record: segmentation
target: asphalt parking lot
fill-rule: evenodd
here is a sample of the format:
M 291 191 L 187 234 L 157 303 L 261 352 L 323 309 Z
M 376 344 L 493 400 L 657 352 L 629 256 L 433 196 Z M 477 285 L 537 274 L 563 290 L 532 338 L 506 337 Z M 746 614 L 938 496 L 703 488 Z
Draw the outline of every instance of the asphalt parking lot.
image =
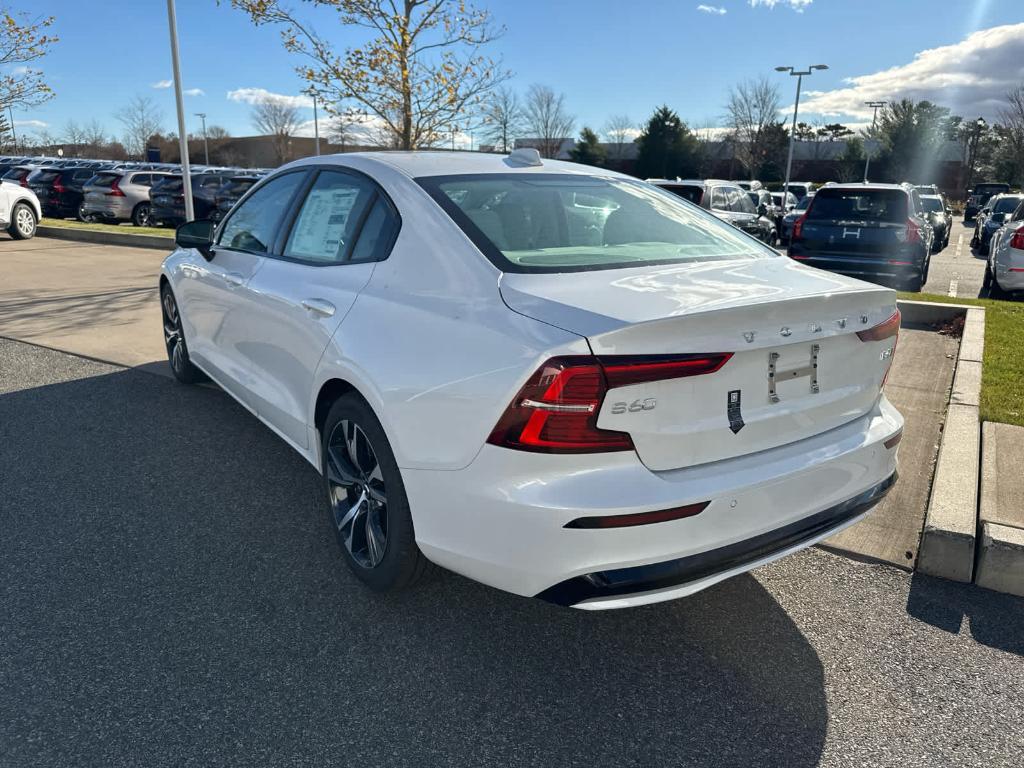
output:
M 508 595 L 446 573 L 408 596 L 379 599 L 360 586 L 338 560 L 315 472 L 231 399 L 213 388 L 185 388 L 166 378 L 0 339 L 0 465 L 4 468 L 0 570 L 0 764 L 5 766 L 216 765 L 746 765 L 773 766 L 1018 765 L 1023 746 L 1020 693 L 1024 686 L 1024 600 L 811 550 L 674 603 L 611 613 L 578 612 Z
M 217 388 L 185 388 L 159 373 L 160 331 L 146 325 L 157 299 L 150 275 L 160 253 L 129 249 L 98 255 L 76 248 L 47 252 L 53 242 L 39 238 L 32 251 L 0 242 L 0 337 L 16 331 L 44 345 L 105 343 L 126 349 L 122 367 L 6 339 L 0 346 L 0 766 L 223 765 L 499 765 L 1018 766 L 1023 752 L 1024 600 L 812 549 L 681 601 L 612 613 L 578 612 L 508 595 L 444 573 L 412 595 L 382 599 L 367 592 L 343 567 L 322 505 L 317 474 L 267 429 Z M 116 290 L 132 298 L 119 308 L 104 294 L 101 266 L 130 261 Z M 51 260 L 68 282 L 38 279 L 43 260 Z M 957 258 L 944 251 L 931 266 L 942 269 Z

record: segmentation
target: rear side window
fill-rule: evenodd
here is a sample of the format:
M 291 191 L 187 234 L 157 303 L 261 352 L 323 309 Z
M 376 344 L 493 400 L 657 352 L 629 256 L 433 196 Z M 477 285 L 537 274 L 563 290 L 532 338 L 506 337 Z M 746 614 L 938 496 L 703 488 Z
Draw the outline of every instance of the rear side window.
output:
M 807 214 L 807 220 L 826 221 L 852 221 L 898 223 L 905 223 L 908 217 L 908 198 L 906 193 L 901 190 L 873 189 L 846 189 L 824 188 L 815 195 Z
M 389 203 L 380 194 L 367 217 L 351 255 L 351 261 L 359 261 L 380 260 L 387 256 L 398 230 L 399 222 L 397 215 Z
M 320 173 L 306 197 L 296 218 L 283 254 L 287 258 L 323 264 L 337 264 L 348 260 L 361 225 L 377 193 L 370 184 L 355 176 L 329 171 Z
M 151 186 L 151 174 L 136 174 L 131 177 L 130 183 L 132 184 L 144 186 Z
M 1001 198 L 997 200 L 993 208 L 993 213 L 1009 213 L 1015 210 L 1022 200 L 1018 197 L 1009 197 L 1007 198 Z

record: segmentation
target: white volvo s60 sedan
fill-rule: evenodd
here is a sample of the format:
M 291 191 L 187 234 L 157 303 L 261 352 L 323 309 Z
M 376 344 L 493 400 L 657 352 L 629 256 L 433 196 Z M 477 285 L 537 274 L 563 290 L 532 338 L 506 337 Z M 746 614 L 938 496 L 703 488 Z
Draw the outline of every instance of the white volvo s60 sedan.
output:
M 679 597 L 810 545 L 860 519 L 893 485 L 903 420 L 881 392 L 897 341 L 900 316 L 891 290 L 798 264 L 680 198 L 620 173 L 539 158 L 531 149 L 505 156 L 470 153 L 358 153 L 305 159 L 283 167 L 252 188 L 220 223 L 183 224 L 160 277 L 166 346 L 173 372 L 185 383 L 209 376 L 323 473 L 326 505 L 344 559 L 359 578 L 378 591 L 407 587 L 434 563 L 506 591 L 587 609 L 624 607 Z

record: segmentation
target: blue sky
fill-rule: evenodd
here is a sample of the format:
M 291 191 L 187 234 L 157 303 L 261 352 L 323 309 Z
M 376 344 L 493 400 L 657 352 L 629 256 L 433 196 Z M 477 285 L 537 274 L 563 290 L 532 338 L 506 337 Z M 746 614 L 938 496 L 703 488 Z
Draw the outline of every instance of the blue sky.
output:
M 847 122 L 864 121 L 859 105 L 865 98 L 929 97 L 969 116 L 993 116 L 999 96 L 1012 83 L 1024 83 L 1024 2 L 1018 0 L 595 0 L 479 0 L 508 31 L 491 49 L 514 74 L 510 85 L 520 90 L 537 81 L 564 92 L 578 124 L 601 129 L 610 114 L 626 114 L 638 123 L 665 102 L 692 125 L 719 124 L 728 88 L 737 81 L 765 74 L 779 80 L 785 104 L 790 106 L 795 79 L 774 73 L 773 66 L 827 63 L 831 67 L 805 82 L 807 109 Z M 121 132 L 113 113 L 136 93 L 152 97 L 163 110 L 166 129 L 175 129 L 173 90 L 153 86 L 172 77 L 164 0 L 42 0 L 12 0 L 8 5 L 56 15 L 60 42 L 41 65 L 58 96 L 42 107 L 15 113 L 16 124 L 22 133 L 45 127 L 57 135 L 69 117 L 82 123 L 97 118 L 112 135 Z M 300 85 L 274 28 L 254 28 L 244 15 L 212 0 L 177 0 L 185 88 L 202 91 L 185 99 L 190 131 L 198 131 L 197 111 L 236 135 L 251 135 L 250 105 L 227 94 L 245 89 L 261 89 L 278 94 L 296 95 Z M 305 15 L 340 47 L 363 40 L 364 30 L 342 29 L 329 16 L 310 12 Z

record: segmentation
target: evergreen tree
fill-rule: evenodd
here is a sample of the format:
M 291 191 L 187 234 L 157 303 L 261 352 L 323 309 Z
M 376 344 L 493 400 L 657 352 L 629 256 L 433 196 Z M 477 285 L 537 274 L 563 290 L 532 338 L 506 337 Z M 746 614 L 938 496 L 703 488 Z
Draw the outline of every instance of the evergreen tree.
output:
M 6 114 L 6 110 L 0 109 L 0 149 L 6 152 L 9 148 L 13 148 L 13 136 L 12 129 Z
M 569 153 L 572 161 L 583 164 L 598 166 L 603 164 L 606 158 L 605 148 L 601 147 L 596 133 L 588 127 L 583 127 L 580 133 L 580 139 Z
M 690 176 L 696 172 L 696 138 L 686 125 L 675 112 L 665 105 L 657 109 L 647 122 L 637 140 L 639 147 L 635 173 L 642 178 L 654 177 L 671 178 L 678 176 Z

